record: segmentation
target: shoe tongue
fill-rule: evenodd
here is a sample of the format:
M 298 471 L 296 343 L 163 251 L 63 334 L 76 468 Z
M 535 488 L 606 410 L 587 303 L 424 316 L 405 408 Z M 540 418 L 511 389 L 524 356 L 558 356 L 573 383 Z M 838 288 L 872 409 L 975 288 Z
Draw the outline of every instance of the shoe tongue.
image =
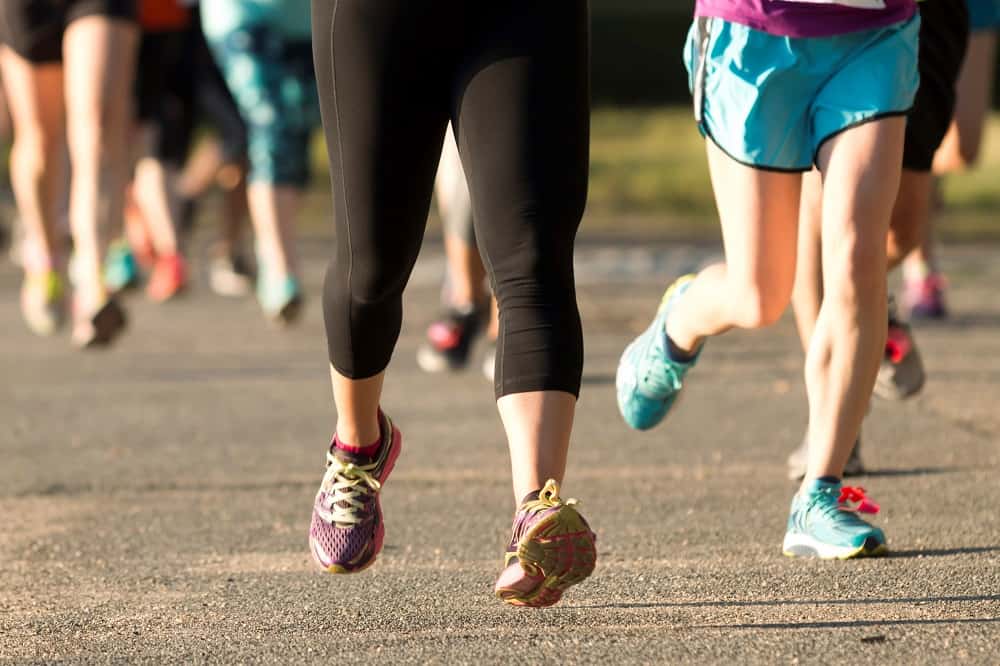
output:
M 351 463 L 359 467 L 370 465 L 375 461 L 374 456 L 369 456 L 358 453 L 353 453 L 332 445 L 330 450 L 337 459 L 346 463 Z
M 828 481 L 821 479 L 813 479 L 806 484 L 804 488 L 806 494 L 815 494 L 819 493 L 828 494 L 839 494 L 842 486 L 841 482 Z

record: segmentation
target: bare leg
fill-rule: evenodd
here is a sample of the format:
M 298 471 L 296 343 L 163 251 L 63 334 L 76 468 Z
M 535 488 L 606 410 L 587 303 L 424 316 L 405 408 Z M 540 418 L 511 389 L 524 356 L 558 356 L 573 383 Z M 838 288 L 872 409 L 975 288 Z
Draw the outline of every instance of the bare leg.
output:
M 822 197 L 823 189 L 822 178 L 819 172 L 814 170 L 803 177 L 803 185 L 800 209 L 796 276 L 792 296 L 793 308 L 801 344 L 804 351 L 808 351 L 810 341 L 823 299 L 821 241 L 822 209 Z
M 447 261 L 447 280 L 449 304 L 456 307 L 470 307 L 481 303 L 485 296 L 484 283 L 486 271 L 478 251 L 473 225 L 472 202 L 465 174 L 452 129 L 450 128 L 446 135 L 435 183 L 435 189 L 439 210 L 444 222 L 444 238 Z
M 216 177 L 223 165 L 221 147 L 216 139 L 205 139 L 197 143 L 178 178 L 178 190 L 182 197 L 192 199 L 200 197 L 215 183 Z
M 231 175 L 236 177 L 228 179 L 233 181 L 230 187 L 223 186 L 223 212 L 220 222 L 220 241 L 219 252 L 231 257 L 239 253 L 239 248 L 247 227 L 246 220 L 248 213 L 248 197 L 245 170 L 239 168 L 234 165 L 229 165 Z
M 10 159 L 10 176 L 25 234 L 26 255 L 22 259 L 27 270 L 45 270 L 56 267 L 63 260 L 60 234 L 56 231 L 57 203 L 61 198 L 60 190 L 64 183 L 63 159 L 64 139 L 63 71 L 61 65 L 34 66 L 6 47 L 0 47 L 0 63 L 15 132 Z
M 473 306 L 482 302 L 484 298 L 484 283 L 486 272 L 476 246 L 470 245 L 460 238 L 447 233 L 444 238 L 447 259 L 448 281 L 448 293 L 450 305 L 458 307 Z
M 528 493 L 542 489 L 548 479 L 554 479 L 561 483 L 564 476 L 577 398 L 571 394 L 554 391 L 509 394 L 499 399 L 497 405 L 507 434 L 510 453 L 515 503 L 519 504 Z
M 890 271 L 900 265 L 907 256 L 918 247 L 931 241 L 932 198 L 933 176 L 928 172 L 920 172 L 903 169 L 898 196 L 893 210 L 888 243 L 888 267 Z
M 836 136 L 822 147 L 819 162 L 824 175 L 823 238 L 824 297 L 806 359 L 806 380 L 809 399 L 809 461 L 805 481 L 827 476 L 841 477 L 859 431 L 875 381 L 884 348 L 886 332 L 886 267 L 885 246 L 891 213 L 899 183 L 905 119 L 892 118 L 863 125 Z
M 996 58 L 997 38 L 996 31 L 977 31 L 971 35 L 966 56 L 957 85 L 957 104 L 954 121 L 935 156 L 934 171 L 939 174 L 966 169 L 975 164 L 978 159 L 982 141 L 984 125 L 992 101 Z
M 370 378 L 355 380 L 343 376 L 331 365 L 330 370 L 334 396 L 338 417 L 336 429 L 337 437 L 340 442 L 354 446 L 365 447 L 379 440 L 380 432 L 378 413 L 385 373 L 384 371 Z
M 705 337 L 721 334 L 733 328 L 758 328 L 772 324 L 778 320 L 790 301 L 795 274 L 798 212 L 801 189 L 801 176 L 753 169 L 731 160 L 711 142 L 707 142 L 709 162 L 722 227 L 726 262 L 710 266 L 702 271 L 676 305 L 667 321 L 666 328 L 671 340 L 684 351 L 694 352 Z
M 179 216 L 179 203 L 176 193 L 177 170 L 152 156 L 158 130 L 153 126 L 140 127 L 140 142 L 144 149 L 142 155 L 136 165 L 133 187 L 135 200 L 140 208 L 155 250 L 158 256 L 167 256 L 176 254 L 178 249 L 177 226 L 176 222 Z
M 301 190 L 295 187 L 285 186 L 277 186 L 267 183 L 251 183 L 248 187 L 248 197 L 250 213 L 258 244 L 258 254 L 270 275 L 282 278 L 298 275 L 297 255 L 294 240 L 294 221 L 301 199 Z
M 127 173 L 127 134 L 130 127 L 131 95 L 138 31 L 133 24 L 90 15 L 75 21 L 67 29 L 63 41 L 66 81 L 66 95 L 72 111 L 67 115 L 67 132 L 73 173 L 70 200 L 70 220 L 74 241 L 77 266 L 77 304 L 82 316 L 88 316 L 101 307 L 106 297 L 102 279 L 103 252 L 108 236 L 121 231 Z

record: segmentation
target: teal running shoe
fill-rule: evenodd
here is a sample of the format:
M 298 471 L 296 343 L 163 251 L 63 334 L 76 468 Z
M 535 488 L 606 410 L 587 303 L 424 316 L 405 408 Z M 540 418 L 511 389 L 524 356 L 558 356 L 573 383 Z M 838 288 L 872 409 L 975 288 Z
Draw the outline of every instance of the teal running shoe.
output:
M 104 263 L 104 280 L 106 288 L 113 293 L 136 287 L 139 282 L 139 268 L 135 257 L 127 241 L 123 239 L 114 242 L 109 246 Z
M 863 513 L 874 514 L 879 511 L 879 506 L 867 498 L 863 488 L 844 487 L 840 484 L 814 480 L 805 490 L 801 491 L 793 498 L 787 530 L 783 545 L 784 555 L 792 557 L 816 557 L 822 559 L 846 559 L 884 555 L 888 552 L 886 538 L 882 530 L 868 523 L 859 516 Z
M 265 271 L 261 270 L 258 275 L 257 290 L 258 301 L 266 317 L 279 325 L 288 325 L 297 321 L 301 313 L 302 305 L 302 292 L 298 280 L 291 276 L 276 279 L 268 277 Z
M 616 375 L 617 398 L 619 409 L 626 423 L 633 429 L 646 430 L 653 428 L 663 420 L 681 393 L 683 377 L 696 364 L 701 348 L 692 360 L 685 362 L 674 361 L 669 355 L 665 325 L 667 317 L 677 298 L 684 293 L 693 281 L 695 275 L 686 275 L 675 281 L 666 291 L 653 321 L 647 329 L 626 348 L 621 358 Z

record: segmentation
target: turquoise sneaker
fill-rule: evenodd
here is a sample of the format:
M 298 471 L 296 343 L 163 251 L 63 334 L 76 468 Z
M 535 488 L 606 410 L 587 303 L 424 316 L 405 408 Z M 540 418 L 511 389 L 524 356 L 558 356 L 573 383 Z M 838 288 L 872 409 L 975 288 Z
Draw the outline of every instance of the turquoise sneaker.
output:
M 823 559 L 849 559 L 859 557 L 885 555 L 888 551 L 885 535 L 881 529 L 873 526 L 860 517 L 861 513 L 876 514 L 879 510 L 879 506 L 867 498 L 863 488 L 844 487 L 839 483 L 813 480 L 806 490 L 800 492 L 793 498 L 787 530 L 783 545 L 784 555 L 792 557 L 817 557 Z
M 104 269 L 104 279 L 106 288 L 113 293 L 135 287 L 139 281 L 139 268 L 135 257 L 127 241 L 119 240 L 112 243 L 109 247 L 105 258 Z
M 675 281 L 666 291 L 656 315 L 650 326 L 626 348 L 621 358 L 616 375 L 617 398 L 619 409 L 626 423 L 633 429 L 648 430 L 660 423 L 674 404 L 681 391 L 684 376 L 696 363 L 701 350 L 689 362 L 678 362 L 669 357 L 665 323 L 670 310 L 678 297 L 683 294 L 694 280 L 695 275 L 686 275 Z
M 276 279 L 269 278 L 264 271 L 260 269 L 257 284 L 257 295 L 259 303 L 266 317 L 281 325 L 288 325 L 297 321 L 301 313 L 302 305 L 302 292 L 298 280 L 292 276 Z

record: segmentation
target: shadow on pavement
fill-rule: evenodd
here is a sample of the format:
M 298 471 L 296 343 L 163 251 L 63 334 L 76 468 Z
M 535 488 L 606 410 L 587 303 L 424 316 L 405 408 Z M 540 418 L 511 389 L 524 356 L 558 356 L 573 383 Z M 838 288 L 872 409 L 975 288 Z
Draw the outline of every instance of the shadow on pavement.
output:
M 984 618 L 923 619 L 872 620 L 833 621 L 819 622 L 784 623 L 727 624 L 713 625 L 694 625 L 690 628 L 701 629 L 816 629 L 895 626 L 918 625 L 978 624 L 983 623 L 1000 623 L 1000 617 L 986 617 Z
M 934 475 L 954 473 L 964 471 L 961 467 L 917 467 L 915 468 L 887 469 L 873 469 L 865 470 L 861 476 L 868 477 L 882 477 L 886 478 L 891 477 L 914 476 Z
M 988 546 L 986 547 L 961 547 L 946 549 L 910 550 L 893 550 L 888 553 L 888 558 L 909 558 L 932 557 L 943 557 L 957 555 L 964 555 L 984 553 L 995 553 L 1000 552 L 1000 547 L 996 546 Z
M 691 608 L 736 607 L 798 606 L 803 605 L 815 606 L 826 605 L 830 606 L 845 605 L 951 603 L 970 602 L 1000 602 L 1000 594 L 982 595 L 922 597 L 880 598 L 806 600 L 788 599 L 766 600 L 713 600 L 682 602 L 646 602 L 564 606 L 565 608 L 590 609 Z M 1000 550 L 1000 548 L 991 547 L 983 549 L 957 549 L 955 550 L 989 551 Z M 758 625 L 718 625 L 729 627 L 749 627 Z M 1000 618 L 987 618 L 982 621 L 1000 621 Z

